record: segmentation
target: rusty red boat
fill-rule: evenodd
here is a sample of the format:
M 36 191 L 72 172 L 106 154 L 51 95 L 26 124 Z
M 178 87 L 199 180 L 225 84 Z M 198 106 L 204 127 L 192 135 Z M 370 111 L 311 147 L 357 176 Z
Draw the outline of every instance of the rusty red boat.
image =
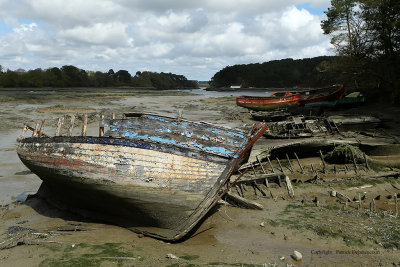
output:
M 248 132 L 221 127 L 202 122 L 193 122 L 181 119 L 151 114 L 130 113 L 119 119 L 100 119 L 99 136 L 86 136 L 86 123 L 84 119 L 81 136 L 72 136 L 70 130 L 66 136 L 60 135 L 60 120 L 54 137 L 46 135 L 40 127 L 33 129 L 27 125 L 24 129 L 33 130 L 32 136 L 27 137 L 23 135 L 17 139 L 17 152 L 20 159 L 29 169 L 43 180 L 42 186 L 74 209 L 87 211 L 93 217 L 126 227 L 136 232 L 166 240 L 178 240 L 190 232 L 216 203 L 223 194 L 230 177 L 247 159 L 254 143 L 268 129 L 264 123 L 258 123 Z
M 300 100 L 299 101 L 300 104 L 307 104 L 316 102 L 327 101 L 339 100 L 343 98 L 344 96 L 345 88 L 343 84 L 336 84 L 338 85 L 333 85 L 328 87 L 320 88 L 302 92 L 302 96 Z
M 286 107 L 289 105 L 298 103 L 301 97 L 301 94 L 297 92 L 276 92 L 271 95 L 267 97 L 251 96 L 238 96 L 236 99 L 236 104 L 239 106 L 244 107 L 251 110 L 262 111 L 270 110 L 278 108 Z

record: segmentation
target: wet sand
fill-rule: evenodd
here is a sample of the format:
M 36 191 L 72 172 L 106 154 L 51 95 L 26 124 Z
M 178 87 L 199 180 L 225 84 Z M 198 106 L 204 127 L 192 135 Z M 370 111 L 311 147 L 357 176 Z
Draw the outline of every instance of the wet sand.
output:
M 400 263 L 400 257 L 394 247 L 383 248 L 381 236 L 388 232 L 395 243 L 399 241 L 400 233 L 387 230 L 400 226 L 400 220 L 393 217 L 369 214 L 350 208 L 344 211 L 334 208 L 336 204 L 329 196 L 327 185 L 307 184 L 294 186 L 296 194 L 295 199 L 289 199 L 285 188 L 273 185 L 274 198 L 259 197 L 256 201 L 265 207 L 263 211 L 250 210 L 219 204 L 195 230 L 190 236 L 181 242 L 172 244 L 136 234 L 120 227 L 93 221 L 70 212 L 57 209 L 39 198 L 33 197 L 23 201 L 29 193 L 35 193 L 41 184 L 40 179 L 28 171 L 19 160 L 14 148 L 15 140 L 21 133 L 24 122 L 32 126 L 43 119 L 47 120 L 45 133 L 53 134 L 58 117 L 62 114 L 87 112 L 89 116 L 89 135 L 98 135 L 98 114 L 105 113 L 109 118 L 114 111 L 118 118 L 124 112 L 147 112 L 172 116 L 182 110 L 184 119 L 209 122 L 220 125 L 248 129 L 253 123 L 247 110 L 236 106 L 234 97 L 229 95 L 214 97 L 190 94 L 186 92 L 155 92 L 113 93 L 112 97 L 105 93 L 100 95 L 93 90 L 83 96 L 51 97 L 44 99 L 17 99 L 1 103 L 0 118 L 4 125 L 0 135 L 0 205 L 0 266 L 243 266 L 285 266 L 290 263 L 299 266 L 335 266 L 389 265 Z M 399 184 L 398 180 L 390 179 L 365 190 L 367 196 L 373 196 L 386 190 L 395 191 L 389 183 Z M 270 140 L 264 139 L 256 143 L 254 153 L 271 144 Z M 303 261 L 295 261 L 289 256 L 297 249 L 303 256 Z M 311 200 L 316 196 L 320 197 L 321 205 L 317 208 Z M 246 196 L 251 200 L 255 198 L 250 189 Z M 351 185 L 334 184 L 341 190 Z M 78 134 L 80 130 L 78 121 L 73 134 Z M 399 129 L 392 126 L 392 133 L 396 135 Z

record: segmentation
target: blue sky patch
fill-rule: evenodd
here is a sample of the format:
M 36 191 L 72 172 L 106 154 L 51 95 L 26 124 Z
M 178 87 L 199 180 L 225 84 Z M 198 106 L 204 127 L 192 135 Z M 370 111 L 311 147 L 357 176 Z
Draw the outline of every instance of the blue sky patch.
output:
M 323 11 L 327 11 L 327 8 L 318 7 L 314 7 L 309 4 L 311 3 L 307 3 L 303 4 L 299 4 L 295 6 L 300 10 L 303 9 L 305 9 L 311 13 L 312 14 L 317 15 L 321 15 L 325 12 Z

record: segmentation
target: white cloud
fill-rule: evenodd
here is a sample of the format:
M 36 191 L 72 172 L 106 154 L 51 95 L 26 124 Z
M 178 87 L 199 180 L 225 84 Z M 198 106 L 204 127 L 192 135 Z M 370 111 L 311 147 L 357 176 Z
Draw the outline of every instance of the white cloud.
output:
M 208 80 L 219 70 L 228 65 L 253 63 L 289 57 L 295 58 L 319 56 L 329 53 L 330 44 L 327 37 L 323 35 L 320 27 L 321 15 L 314 15 L 304 8 L 297 8 L 296 5 L 327 8 L 331 2 L 327 0 L 319 1 L 286 0 L 276 1 L 254 0 L 220 0 L 189 1 L 185 0 L 155 0 L 151 1 L 139 0 L 72 0 L 68 1 L 54 0 L 0 0 L 0 24 L 12 30 L 0 35 L 0 63 L 7 68 L 44 68 L 72 64 L 81 68 L 105 71 L 111 68 L 116 70 L 125 69 L 132 73 L 145 70 L 171 72 L 184 75 L 191 79 Z
M 125 31 L 127 27 L 127 25 L 120 23 L 96 23 L 89 26 L 78 26 L 73 28 L 60 31 L 59 36 L 62 38 L 90 44 L 94 44 L 108 46 L 125 46 L 128 42 L 128 37 Z

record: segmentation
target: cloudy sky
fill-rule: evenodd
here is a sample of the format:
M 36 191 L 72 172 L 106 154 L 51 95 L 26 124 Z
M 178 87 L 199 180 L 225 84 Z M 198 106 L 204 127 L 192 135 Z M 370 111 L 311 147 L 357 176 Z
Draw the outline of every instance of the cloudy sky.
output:
M 115 71 L 122 69 L 128 70 L 133 75 L 138 71 L 170 72 L 185 75 L 188 79 L 209 80 L 216 72 L 229 65 L 254 63 L 285 58 L 301 58 L 332 54 L 328 36 L 323 36 L 319 21 L 324 18 L 324 12 L 330 5 L 330 0 L 201 0 L 21 0 L 0 0 L 0 65 L 5 69 L 14 70 L 20 68 L 27 70 L 38 68 L 60 67 L 64 65 L 73 65 L 82 69 L 106 72 L 111 68 Z

